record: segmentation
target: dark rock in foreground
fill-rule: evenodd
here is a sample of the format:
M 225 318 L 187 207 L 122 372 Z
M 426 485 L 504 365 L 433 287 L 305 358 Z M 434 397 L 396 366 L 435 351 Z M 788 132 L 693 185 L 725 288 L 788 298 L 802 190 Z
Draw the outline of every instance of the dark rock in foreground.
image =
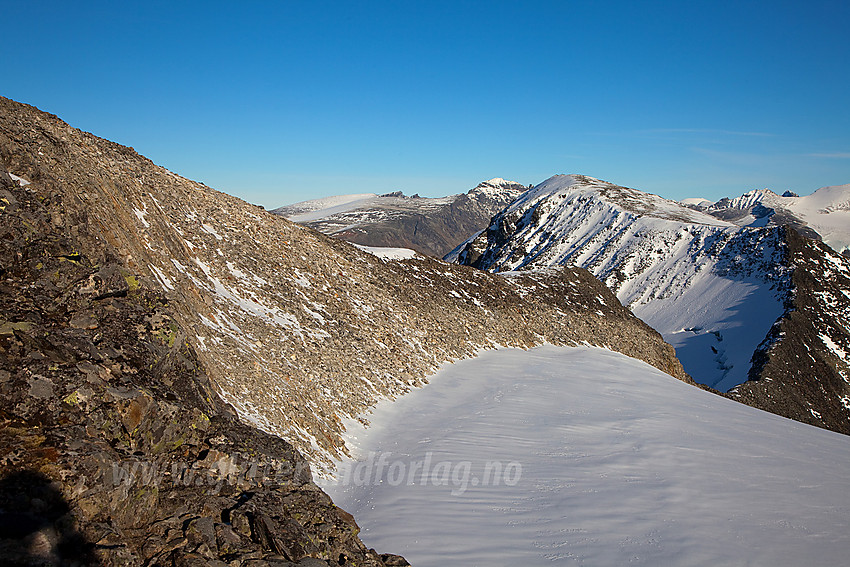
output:
M 220 401 L 175 316 L 164 294 L 140 287 L 135 277 L 113 257 L 89 258 L 68 237 L 87 228 L 84 217 L 63 216 L 62 194 L 33 193 L 5 179 L 0 190 L 4 208 L 0 216 L 0 294 L 0 460 L 0 556 L 5 564 L 212 565 L 293 565 L 309 556 L 324 559 L 316 564 L 403 565 L 407 562 L 386 562 L 359 542 L 357 524 L 313 483 L 308 463 L 286 441 L 242 424 L 230 407 Z

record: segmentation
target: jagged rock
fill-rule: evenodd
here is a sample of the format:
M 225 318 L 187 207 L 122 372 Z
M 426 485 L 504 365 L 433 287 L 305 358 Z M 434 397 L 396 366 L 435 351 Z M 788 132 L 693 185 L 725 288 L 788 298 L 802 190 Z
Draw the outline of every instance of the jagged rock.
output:
M 268 555 L 249 538 L 241 537 L 228 522 L 242 517 L 232 512 L 252 500 L 272 506 L 286 532 L 269 536 L 284 541 L 300 536 L 310 540 L 314 554 L 330 558 L 345 554 L 363 565 L 381 565 L 380 557 L 360 544 L 354 529 L 333 508 L 308 496 L 315 490 L 307 463 L 288 443 L 240 423 L 229 406 L 222 403 L 176 318 L 170 301 L 160 292 L 143 287 L 110 251 L 85 245 L 96 240 L 89 216 L 64 205 L 65 195 L 58 184 L 48 196 L 35 190 L 41 175 L 31 173 L 32 186 L 4 183 L 7 204 L 0 214 L 0 294 L 0 395 L 0 558 L 17 565 L 228 565 Z M 308 510 L 334 529 L 294 534 L 285 520 L 293 510 Z M 9 138 L 0 136 L 5 170 Z M 2 121 L 15 120 L 3 106 Z M 50 137 L 50 143 L 63 144 L 60 136 Z
M 790 228 L 785 231 L 789 249 L 788 264 L 793 267 L 793 293 L 789 297 L 785 312 L 775 324 L 755 355 L 749 380 L 728 393 L 729 398 L 802 422 L 850 435 L 850 356 L 850 295 L 850 259 L 837 254 L 822 242 L 806 238 Z
M 381 559 L 387 567 L 405 567 L 411 565 L 402 557 L 397 555 L 387 554 L 382 554 Z
M 237 553 L 240 548 L 244 547 L 243 538 L 234 530 L 232 526 L 225 524 L 215 524 L 215 530 L 217 546 L 221 553 L 226 556 Z

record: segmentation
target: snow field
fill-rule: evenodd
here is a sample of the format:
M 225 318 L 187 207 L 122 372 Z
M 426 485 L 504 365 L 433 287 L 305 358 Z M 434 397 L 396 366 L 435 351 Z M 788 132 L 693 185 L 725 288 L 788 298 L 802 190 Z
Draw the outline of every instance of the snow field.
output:
M 478 358 L 447 365 L 426 386 L 392 402 L 382 401 L 372 414 L 370 429 L 350 422 L 347 442 L 360 462 L 339 462 L 339 479 L 348 472 L 348 483 L 322 482 L 337 504 L 355 515 L 367 545 L 403 555 L 414 565 L 692 565 L 842 565 L 850 549 L 850 438 L 775 416 L 691 387 L 639 361 L 599 348 L 546 346 L 526 351 L 507 349 L 486 352 Z M 493 463 L 501 463 L 501 474 L 493 474 Z

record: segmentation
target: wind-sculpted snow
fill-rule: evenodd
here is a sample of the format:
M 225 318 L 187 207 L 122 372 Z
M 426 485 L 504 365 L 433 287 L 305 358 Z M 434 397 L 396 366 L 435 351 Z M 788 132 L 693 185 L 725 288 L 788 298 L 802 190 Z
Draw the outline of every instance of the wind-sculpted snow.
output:
M 744 229 L 671 201 L 583 176 L 555 176 L 531 190 L 495 218 L 487 230 L 457 253 L 459 262 L 496 272 L 572 264 L 588 269 L 617 295 L 621 302 L 656 329 L 677 348 L 686 370 L 698 381 L 724 391 L 747 380 L 751 355 L 782 312 L 790 283 L 784 243 L 778 228 Z M 739 309 L 738 317 L 729 318 L 729 311 Z
M 850 438 L 771 415 L 680 384 L 647 365 L 602 349 L 546 347 L 524 352 L 505 349 L 442 368 L 429 385 L 392 404 L 382 404 L 374 411 L 372 428 L 353 428 L 350 433 L 354 459 L 340 463 L 335 481 L 324 486 L 335 500 L 357 516 L 366 544 L 400 550 L 411 563 L 423 567 L 449 565 L 639 565 L 784 566 L 845 564 L 850 546 L 850 477 Z

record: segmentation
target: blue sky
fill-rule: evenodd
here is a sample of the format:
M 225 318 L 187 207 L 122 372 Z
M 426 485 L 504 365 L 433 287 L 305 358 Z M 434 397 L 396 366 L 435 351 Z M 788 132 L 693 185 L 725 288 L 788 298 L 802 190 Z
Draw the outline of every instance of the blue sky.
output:
M 850 183 L 850 3 L 844 1 L 538 2 L 214 2 L 77 3 L 3 0 L 4 40 L 0 94 L 54 113 L 74 126 L 129 146 L 177 173 L 267 207 L 331 194 L 398 191 L 433 196 L 462 192 L 493 176 L 535 184 L 556 173 L 581 173 L 677 199 L 696 195 L 714 199 L 764 187 L 808 193 L 821 186 Z

